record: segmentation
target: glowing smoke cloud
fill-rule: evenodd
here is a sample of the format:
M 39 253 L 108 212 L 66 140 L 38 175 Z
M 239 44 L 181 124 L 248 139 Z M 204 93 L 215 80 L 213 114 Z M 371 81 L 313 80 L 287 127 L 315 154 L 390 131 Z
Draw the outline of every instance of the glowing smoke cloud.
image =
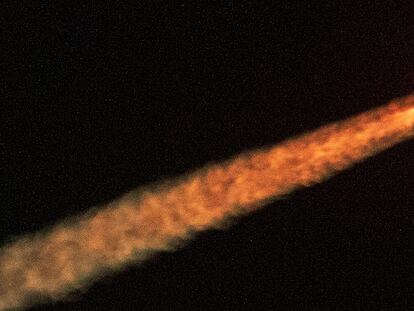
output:
M 337 123 L 325 126 L 313 132 L 296 137 L 273 146 L 243 153 L 223 163 L 212 164 L 178 179 L 138 189 L 99 209 L 95 209 L 82 216 L 65 221 L 43 232 L 22 237 L 16 241 L 0 249 L 0 310 L 24 308 L 48 299 L 62 299 L 73 290 L 82 289 L 91 284 L 94 279 L 143 260 L 154 252 L 172 249 L 191 237 L 193 233 L 211 228 L 218 228 L 230 218 L 259 208 L 268 202 L 299 187 L 308 186 L 320 182 L 333 174 L 398 143 L 414 136 L 414 94 L 393 101 L 387 105 Z

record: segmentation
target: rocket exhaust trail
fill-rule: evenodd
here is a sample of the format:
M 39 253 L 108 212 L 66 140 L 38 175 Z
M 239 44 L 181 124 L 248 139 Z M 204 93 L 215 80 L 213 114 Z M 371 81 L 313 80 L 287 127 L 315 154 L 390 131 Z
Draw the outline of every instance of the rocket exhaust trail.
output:
M 139 188 L 100 208 L 94 209 L 83 215 L 62 222 L 42 232 L 26 235 L 0 249 L 0 310 L 20 309 L 52 299 L 62 299 L 72 291 L 85 288 L 97 278 L 143 260 L 158 251 L 173 249 L 198 231 L 219 227 L 229 218 L 248 213 L 263 206 L 267 202 L 301 187 L 308 186 L 322 181 L 331 175 L 347 168 L 353 164 L 414 136 L 414 94 L 393 100 L 389 104 L 293 138 L 272 146 L 242 153 L 223 163 L 211 164 L 177 179 Z

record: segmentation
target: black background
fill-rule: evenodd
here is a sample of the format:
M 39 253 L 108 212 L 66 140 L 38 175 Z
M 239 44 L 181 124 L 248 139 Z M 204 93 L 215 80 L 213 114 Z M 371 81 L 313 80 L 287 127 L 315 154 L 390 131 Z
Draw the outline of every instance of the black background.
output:
M 282 5 L 274 1 L 151 1 L 118 2 L 25 1 L 1 2 L 1 17 L 6 26 L 2 27 L 1 90 L 1 152 L 2 162 L 0 243 L 11 237 L 40 229 L 67 216 L 81 213 L 94 205 L 106 203 L 134 187 L 193 170 L 210 161 L 220 161 L 243 150 L 266 145 L 385 103 L 392 98 L 412 92 L 414 84 L 414 6 L 409 1 L 367 2 L 357 5 L 339 1 L 316 5 L 303 1 L 287 1 Z M 100 281 L 73 302 L 45 305 L 32 310 L 337 310 L 408 310 L 413 304 L 413 219 L 414 195 L 412 187 L 414 142 L 408 141 L 364 162 L 320 185 L 299 191 L 238 222 L 230 230 L 204 232 L 184 248 L 174 253 L 163 253 L 142 265 Z

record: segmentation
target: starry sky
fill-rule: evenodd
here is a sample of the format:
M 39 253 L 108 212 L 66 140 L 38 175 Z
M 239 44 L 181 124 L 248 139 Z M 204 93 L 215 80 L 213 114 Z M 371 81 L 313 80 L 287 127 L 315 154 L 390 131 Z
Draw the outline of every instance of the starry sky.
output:
M 414 87 L 414 5 L 407 1 L 354 4 L 344 1 L 333 1 L 329 4 L 311 4 L 306 1 L 290 1 L 280 5 L 275 1 L 240 1 L 109 2 L 62 2 L 5 1 L 0 4 L 2 18 L 6 25 L 2 30 L 1 86 L 2 102 L 0 110 L 1 189 L 0 244 L 18 236 L 47 227 L 68 216 L 81 214 L 93 206 L 104 204 L 135 187 L 182 174 L 210 162 L 223 160 L 244 150 L 264 146 L 386 103 L 393 98 L 412 92 Z M 74 294 L 70 301 L 40 306 L 32 310 L 366 310 L 408 310 L 412 304 L 414 240 L 413 141 L 408 141 L 352 168 L 319 185 L 298 191 L 239 221 L 228 230 L 202 232 L 195 240 L 176 252 L 159 254 L 150 261 L 100 281 L 83 294 Z

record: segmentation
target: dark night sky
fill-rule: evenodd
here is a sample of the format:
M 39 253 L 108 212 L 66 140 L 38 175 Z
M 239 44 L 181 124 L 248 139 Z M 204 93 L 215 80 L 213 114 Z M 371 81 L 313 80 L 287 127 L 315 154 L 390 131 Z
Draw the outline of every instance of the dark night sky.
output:
M 7 27 L 2 27 L 1 90 L 1 190 L 0 243 L 15 235 L 38 230 L 67 216 L 81 213 L 94 205 L 106 203 L 134 187 L 193 170 L 208 162 L 222 160 L 243 150 L 266 145 L 385 103 L 390 99 L 412 92 L 414 87 L 414 6 L 411 1 L 389 1 L 387 6 L 376 0 L 354 5 L 346 1 L 331 1 L 330 5 L 314 5 L 304 1 L 286 1 L 282 6 L 275 1 L 158 1 L 111 2 L 31 1 L 2 1 L 0 14 Z M 407 310 L 413 306 L 414 244 L 413 224 L 414 193 L 412 189 L 414 142 L 409 140 L 315 187 L 301 190 L 238 222 L 230 230 L 204 232 L 184 248 L 174 253 L 163 253 L 143 265 L 100 281 L 73 302 L 41 306 L 32 310 L 260 310 Z

